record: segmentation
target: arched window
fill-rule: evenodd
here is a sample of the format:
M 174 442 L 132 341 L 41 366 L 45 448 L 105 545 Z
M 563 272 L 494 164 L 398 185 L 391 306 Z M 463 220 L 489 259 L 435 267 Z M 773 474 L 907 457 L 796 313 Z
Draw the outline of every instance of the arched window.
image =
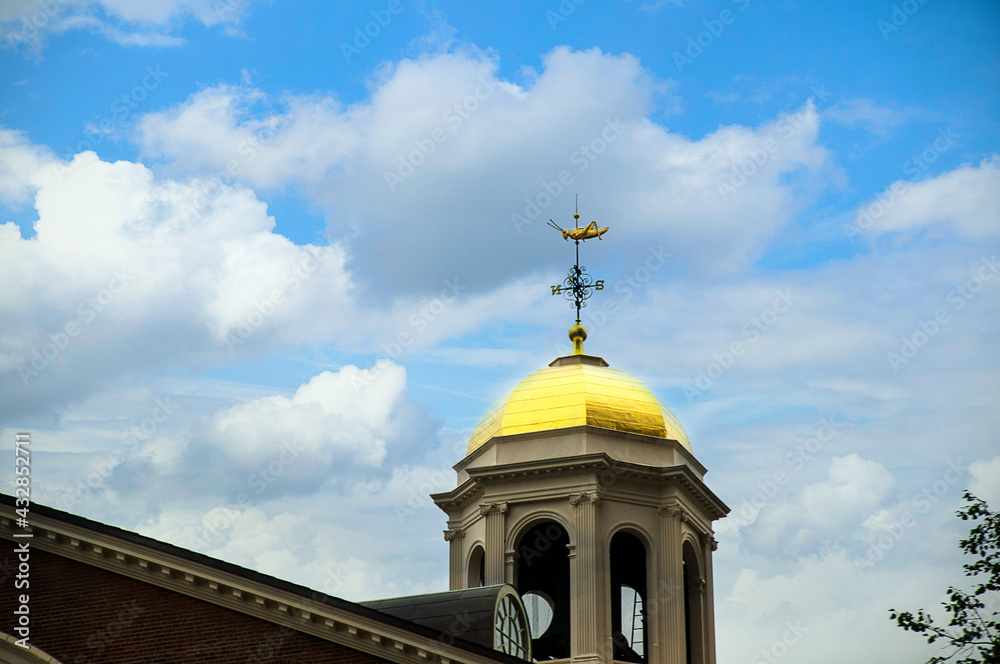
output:
M 482 546 L 476 545 L 473 549 L 469 559 L 467 582 L 466 587 L 470 588 L 481 587 L 485 586 L 485 553 Z
M 524 615 L 516 603 L 516 599 L 511 593 L 502 597 L 495 616 L 495 649 L 506 654 L 522 659 L 528 659 L 530 637 Z
M 610 546 L 610 567 L 613 658 L 619 661 L 643 663 L 648 661 L 646 614 L 647 589 L 646 550 L 640 538 L 628 532 L 618 532 L 612 538 Z
M 553 521 L 546 521 L 537 524 L 526 531 L 519 541 L 517 547 L 518 553 L 516 587 L 522 598 L 535 594 L 552 608 L 549 626 L 540 634 L 533 634 L 532 651 L 534 660 L 570 658 L 570 569 L 568 553 L 569 536 L 561 525 Z M 526 607 L 530 616 L 533 609 Z M 537 600 L 529 600 L 533 605 Z

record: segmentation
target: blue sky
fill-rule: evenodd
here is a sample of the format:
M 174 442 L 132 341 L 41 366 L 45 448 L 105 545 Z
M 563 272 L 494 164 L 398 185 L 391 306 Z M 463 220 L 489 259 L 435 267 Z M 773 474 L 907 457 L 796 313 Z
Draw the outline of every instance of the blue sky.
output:
M 755 661 L 796 621 L 808 628 L 789 661 L 924 661 L 928 646 L 891 625 L 888 608 L 934 607 L 959 575 L 957 508 L 966 487 L 999 504 L 997 254 L 1000 231 L 1000 16 L 992 2 L 885 2 L 535 2 L 506 6 L 404 1 L 342 4 L 188 0 L 10 0 L 0 11 L 0 424 L 8 461 L 15 431 L 32 431 L 36 500 L 355 599 L 443 589 L 447 570 L 442 516 L 425 495 L 450 488 L 469 434 L 487 407 L 523 377 L 568 350 L 572 309 L 549 291 L 572 263 L 572 248 L 543 222 L 571 224 L 575 193 L 584 219 L 612 227 L 604 241 L 584 244 L 581 261 L 609 285 L 584 310 L 588 351 L 645 380 L 685 426 L 710 485 L 735 511 L 717 524 L 716 603 L 720 663 Z M 278 440 L 301 451 L 290 464 L 275 462 Z

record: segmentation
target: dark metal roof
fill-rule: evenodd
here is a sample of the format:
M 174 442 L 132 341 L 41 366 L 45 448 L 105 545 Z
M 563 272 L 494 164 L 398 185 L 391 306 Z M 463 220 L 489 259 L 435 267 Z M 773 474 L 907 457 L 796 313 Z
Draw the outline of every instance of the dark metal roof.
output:
M 304 601 L 323 604 L 405 630 L 420 636 L 458 647 L 481 656 L 491 657 L 504 664 L 525 664 L 523 660 L 493 649 L 492 641 L 486 646 L 463 635 L 459 636 L 358 603 L 327 595 L 309 588 L 145 536 L 40 504 L 32 502 L 30 508 L 32 513 L 119 539 L 199 564 L 289 593 L 300 596 Z M 0 503 L 15 507 L 17 502 L 13 496 L 0 492 Z
M 490 586 L 362 602 L 361 605 L 437 630 L 447 637 L 464 639 L 488 647 L 493 647 L 495 635 L 495 620 L 496 608 L 501 597 L 506 594 L 517 594 L 511 586 L 501 584 Z

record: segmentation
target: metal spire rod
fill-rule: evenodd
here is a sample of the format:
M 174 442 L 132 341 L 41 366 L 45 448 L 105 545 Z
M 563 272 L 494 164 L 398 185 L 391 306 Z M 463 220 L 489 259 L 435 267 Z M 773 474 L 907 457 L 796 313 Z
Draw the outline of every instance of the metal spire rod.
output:
M 592 295 L 592 291 L 603 290 L 605 281 L 601 280 L 594 281 L 585 271 L 586 267 L 580 265 L 579 252 L 580 243 L 595 237 L 600 240 L 602 235 L 608 231 L 608 227 L 599 228 L 596 221 L 592 221 L 583 229 L 579 228 L 578 198 L 576 210 L 574 214 L 575 226 L 574 230 L 564 230 L 550 219 L 549 225 L 562 233 L 564 240 L 573 239 L 575 244 L 576 262 L 561 285 L 555 285 L 551 286 L 553 295 L 563 294 L 566 299 L 571 300 L 576 310 L 576 324 L 580 324 L 581 320 L 580 315 L 581 308 L 586 307 L 586 301 Z

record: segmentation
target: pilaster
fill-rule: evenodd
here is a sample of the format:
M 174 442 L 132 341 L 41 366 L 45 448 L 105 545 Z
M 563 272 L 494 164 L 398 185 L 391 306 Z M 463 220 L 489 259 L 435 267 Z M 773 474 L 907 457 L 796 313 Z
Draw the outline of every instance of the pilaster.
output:
M 710 534 L 702 537 L 704 557 L 706 590 L 705 597 L 705 660 L 706 664 L 716 664 L 716 657 L 714 609 L 714 587 L 712 557 L 718 547 L 718 543 Z
M 598 643 L 598 635 L 607 630 L 600 630 L 606 593 L 601 591 L 608 581 L 603 571 L 602 549 L 597 541 L 597 504 L 599 497 L 596 492 L 584 492 L 570 496 L 570 503 L 575 509 L 574 517 L 577 539 L 574 558 L 571 562 L 571 624 L 571 654 L 573 662 L 610 662 L 610 643 Z
M 658 609 L 663 618 L 657 621 L 662 632 L 659 636 L 659 647 L 651 653 L 650 664 L 686 664 L 686 638 L 684 597 L 682 535 L 682 521 L 685 517 L 683 509 L 677 505 L 664 505 L 659 508 L 661 532 L 660 555 L 657 560 L 659 584 L 656 595 Z
M 467 584 L 467 575 L 464 568 L 465 564 L 465 553 L 463 549 L 463 541 L 465 534 L 464 530 L 457 528 L 444 531 L 444 538 L 449 544 L 449 590 L 456 590 L 465 588 Z
M 485 565 L 485 585 L 491 585 L 505 583 L 505 529 L 504 516 L 508 509 L 507 502 L 497 502 L 480 505 L 480 512 L 486 518 Z

